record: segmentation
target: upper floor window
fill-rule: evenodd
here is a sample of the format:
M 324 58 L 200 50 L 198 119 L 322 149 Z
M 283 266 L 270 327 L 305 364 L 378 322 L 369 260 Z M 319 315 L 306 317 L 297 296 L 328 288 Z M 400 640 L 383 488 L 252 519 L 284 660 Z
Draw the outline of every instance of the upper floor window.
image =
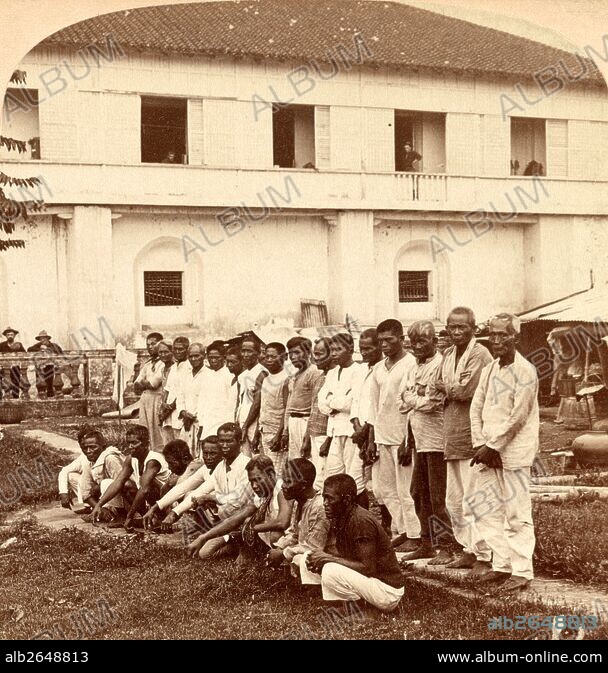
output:
M 179 271 L 144 271 L 144 306 L 182 306 L 183 302 L 182 282 L 183 272 Z
M 273 110 L 273 163 L 275 167 L 290 168 L 315 168 L 315 118 L 313 106 L 293 105 L 280 106 Z
M 399 270 L 398 275 L 399 303 L 420 302 L 430 302 L 430 292 L 429 283 L 430 271 L 405 271 Z
M 38 91 L 34 89 L 18 88 L 9 88 L 5 94 L 2 117 L 3 121 L 2 135 L 18 140 L 24 141 L 26 145 L 26 154 L 20 153 L 16 150 L 10 151 L 5 146 L 0 147 L 0 159 L 10 158 L 29 159 L 40 159 L 40 137 Z
M 394 121 L 394 140 L 395 172 L 406 172 L 444 173 L 446 162 L 445 135 L 445 114 L 439 113 L 395 110 Z
M 186 162 L 187 132 L 187 100 L 183 98 L 174 98 L 155 96 L 141 96 L 141 161 L 145 163 L 168 163 L 181 164 Z
M 546 174 L 546 124 L 544 119 L 511 117 L 511 175 L 521 175 L 530 176 Z

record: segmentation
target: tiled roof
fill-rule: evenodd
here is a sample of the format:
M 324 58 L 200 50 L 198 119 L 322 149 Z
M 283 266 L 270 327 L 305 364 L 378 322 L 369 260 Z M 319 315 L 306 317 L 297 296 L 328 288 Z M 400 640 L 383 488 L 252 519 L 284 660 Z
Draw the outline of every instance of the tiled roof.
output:
M 360 0 L 243 0 L 234 2 L 206 2 L 157 6 L 112 13 L 91 18 L 63 29 L 43 41 L 42 45 L 59 45 L 80 48 L 93 43 L 105 44 L 105 36 L 111 34 L 124 49 L 186 54 L 222 55 L 307 62 L 312 59 L 324 62 L 340 43 L 354 53 L 352 36 L 359 31 L 374 56 L 364 58 L 367 63 L 478 74 L 531 77 L 534 72 L 563 61 L 573 76 L 581 72 L 581 64 L 573 54 L 524 38 L 425 10 L 397 3 Z M 587 60 L 588 72 L 581 81 L 604 85 L 602 76 L 592 61 Z

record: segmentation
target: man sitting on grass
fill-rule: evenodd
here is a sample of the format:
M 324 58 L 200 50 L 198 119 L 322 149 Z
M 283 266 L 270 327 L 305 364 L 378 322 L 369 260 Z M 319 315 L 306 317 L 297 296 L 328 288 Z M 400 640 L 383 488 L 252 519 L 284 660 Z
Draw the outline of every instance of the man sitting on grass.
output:
M 197 459 L 192 459 L 188 444 L 184 440 L 177 439 L 168 442 L 164 447 L 163 454 L 171 472 L 169 477 L 161 490 L 161 496 L 165 494 L 183 480 L 184 476 L 187 476 L 192 473 L 191 466 L 194 465 L 194 470 L 197 469 L 201 461 Z
M 247 493 L 242 505 L 236 513 L 220 522 L 189 545 L 187 551 L 189 556 L 194 557 L 198 556 L 204 560 L 214 557 L 225 556 L 240 550 L 242 560 L 249 556 L 253 556 L 259 551 L 266 550 L 281 537 L 288 526 L 291 518 L 292 502 L 287 500 L 282 492 L 282 482 L 277 478 L 273 461 L 266 455 L 256 455 L 247 463 L 246 470 L 250 489 Z M 240 535 L 233 534 L 240 529 Z
M 84 503 L 82 496 L 81 488 L 82 476 L 88 465 L 87 457 L 83 449 L 83 438 L 92 430 L 91 426 L 84 424 L 80 429 L 78 433 L 77 439 L 81 452 L 74 460 L 60 470 L 58 477 L 58 490 L 61 507 L 68 509 L 72 509 L 72 504 Z M 82 508 L 80 511 L 74 510 L 77 513 L 83 513 Z
M 209 479 L 186 495 L 183 500 L 172 509 L 162 522 L 164 527 L 168 527 L 177 522 L 180 516 L 195 508 L 199 525 L 205 530 L 208 530 L 221 520 L 227 518 L 242 506 L 248 484 L 246 468 L 250 458 L 240 451 L 242 437 L 240 429 L 235 423 L 224 423 L 218 430 L 218 444 L 223 460 L 217 465 Z M 168 507 L 168 495 L 162 502 L 163 508 Z M 210 543 L 208 550 L 220 543 Z
M 150 451 L 148 430 L 145 426 L 133 425 L 126 432 L 127 456 L 120 473 L 108 487 L 103 494 L 93 510 L 93 522 L 107 522 L 116 527 L 123 525 L 126 530 L 133 530 L 135 515 L 146 511 L 146 503 L 153 503 L 159 498 L 162 487 L 167 481 L 170 475 L 170 470 L 164 457 L 161 453 Z M 112 499 L 119 495 L 123 497 L 127 511 L 126 518 L 122 521 L 105 507 Z
M 397 607 L 404 593 L 402 573 L 390 540 L 379 521 L 368 511 L 357 505 L 357 484 L 350 475 L 341 474 L 328 477 L 325 481 L 323 493 L 325 513 L 331 524 L 330 535 L 335 536 L 336 555 L 316 549 L 304 555 L 300 564 L 300 571 L 303 584 L 320 584 L 325 601 L 340 601 L 346 609 L 348 604 L 362 600 L 383 611 L 389 612 Z
M 172 506 L 176 506 L 182 499 L 209 479 L 214 469 L 222 461 L 222 455 L 218 443 L 217 435 L 212 435 L 202 440 L 202 464 L 197 460 L 193 460 L 184 474 L 177 481 L 148 511 L 144 517 L 144 528 L 153 528 L 156 524 L 156 520 L 162 515 L 164 510 Z M 173 512 L 169 512 L 162 524 L 162 531 L 167 532 L 172 531 L 172 524 L 179 518 Z M 191 474 L 187 474 L 195 463 L 199 465 Z M 188 445 L 182 440 L 174 440 L 180 442 L 189 451 Z M 166 452 L 169 445 L 165 449 L 165 455 L 168 461 Z
M 114 480 L 121 472 L 125 457 L 115 446 L 107 446 L 104 436 L 99 431 L 89 430 L 82 435 L 82 449 L 86 459 L 80 482 L 80 489 L 83 502 L 94 508 L 100 497 Z M 108 511 L 114 513 L 123 508 L 123 499 L 118 496 L 107 503 Z
M 299 562 L 302 554 L 314 550 L 323 550 L 326 545 L 330 526 L 329 521 L 326 517 L 323 504 L 323 496 L 314 489 L 314 485 L 316 478 L 316 468 L 312 462 L 302 457 L 287 461 L 284 470 L 282 490 L 285 498 L 294 503 L 289 529 L 285 533 L 275 544 L 276 548 L 271 550 L 267 557 L 267 564 L 273 566 L 278 566 L 285 561 L 290 562 L 299 568 Z

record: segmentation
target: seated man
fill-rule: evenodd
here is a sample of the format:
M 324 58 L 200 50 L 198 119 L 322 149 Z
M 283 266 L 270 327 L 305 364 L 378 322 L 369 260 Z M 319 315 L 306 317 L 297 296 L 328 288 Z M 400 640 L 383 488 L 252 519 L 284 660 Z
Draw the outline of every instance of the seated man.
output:
M 219 448 L 217 435 L 212 435 L 202 440 L 202 466 L 197 459 L 193 460 L 177 481 L 148 511 L 144 517 L 144 526 L 149 529 L 155 525 L 155 520 L 169 507 L 175 505 L 192 491 L 200 486 L 209 479 L 213 471 L 222 459 L 222 455 Z M 169 512 L 162 524 L 164 532 L 170 532 L 172 524 L 178 519 L 178 515 Z M 189 453 L 189 446 L 182 440 L 174 440 L 185 446 Z M 190 472 L 192 466 L 196 466 L 194 471 Z M 165 449 L 165 455 L 168 459 L 166 452 L 168 445 Z
M 84 452 L 83 443 L 84 437 L 93 429 L 87 425 L 83 425 L 78 433 L 77 440 L 82 452 L 70 463 L 61 469 L 58 476 L 58 490 L 60 502 L 62 507 L 67 509 L 71 509 L 74 503 L 85 503 L 82 497 L 81 486 L 82 477 L 88 466 L 87 456 Z
M 100 497 L 114 480 L 121 472 L 125 457 L 115 446 L 107 446 L 104 436 L 98 431 L 90 430 L 83 434 L 82 448 L 87 460 L 83 470 L 80 484 L 81 494 L 84 503 L 94 508 Z M 104 514 L 106 520 L 113 519 L 124 507 L 123 499 L 119 496 L 107 502 Z M 93 522 L 93 513 L 81 517 L 88 522 Z
M 291 518 L 292 502 L 287 500 L 282 492 L 282 481 L 277 478 L 273 461 L 266 455 L 256 455 L 247 463 L 246 470 L 250 488 L 246 494 L 241 507 L 233 514 L 217 524 L 207 532 L 202 534 L 188 546 L 188 555 L 194 557 L 198 556 L 204 560 L 225 555 L 240 548 L 242 558 L 251 555 L 262 549 L 266 551 L 280 538 L 288 526 Z M 240 535 L 228 535 L 240 529 Z
M 299 566 L 303 584 L 321 584 L 324 599 L 328 601 L 339 601 L 344 603 L 363 600 L 381 610 L 388 612 L 396 608 L 404 593 L 402 573 L 390 540 L 379 521 L 368 511 L 357 505 L 357 486 L 355 480 L 347 473 L 329 476 L 325 481 L 323 493 L 325 513 L 330 522 L 330 534 L 335 537 L 336 555 L 317 550 L 304 554 Z
M 194 508 L 204 529 L 208 530 L 221 520 L 230 516 L 242 506 L 248 484 L 246 468 L 249 458 L 240 452 L 242 437 L 240 428 L 234 423 L 224 423 L 218 430 L 218 445 L 223 459 L 215 468 L 209 479 L 187 494 L 183 501 L 176 505 L 163 521 L 163 525 L 167 527 L 173 524 L 185 513 Z M 161 502 L 163 509 L 169 505 L 169 493 Z M 210 542 L 210 548 L 215 545 Z
M 314 550 L 322 550 L 326 547 L 330 524 L 325 515 L 322 496 L 314 488 L 316 477 L 316 468 L 312 462 L 302 457 L 287 461 L 284 469 L 282 490 L 285 498 L 294 502 L 291 522 L 289 528 L 281 538 L 274 543 L 275 548 L 270 551 L 267 558 L 268 565 L 277 566 L 285 561 L 292 562 L 297 568 L 302 554 Z
M 126 530 L 132 530 L 135 514 L 145 512 L 146 503 L 154 503 L 160 496 L 160 492 L 170 475 L 170 470 L 163 455 L 149 450 L 149 435 L 146 426 L 133 425 L 128 428 L 126 435 L 127 456 L 120 473 L 107 488 L 94 508 L 93 513 L 93 522 L 112 521 L 115 525 L 124 525 Z M 103 508 L 114 498 L 121 495 L 125 501 L 125 507 L 128 511 L 123 524 L 112 516 L 108 517 Z
M 161 489 L 161 496 L 165 494 L 183 480 L 184 475 L 188 476 L 200 466 L 200 460 L 196 459 L 192 459 L 188 444 L 183 440 L 177 439 L 168 442 L 164 447 L 163 454 L 171 472 L 170 476 Z

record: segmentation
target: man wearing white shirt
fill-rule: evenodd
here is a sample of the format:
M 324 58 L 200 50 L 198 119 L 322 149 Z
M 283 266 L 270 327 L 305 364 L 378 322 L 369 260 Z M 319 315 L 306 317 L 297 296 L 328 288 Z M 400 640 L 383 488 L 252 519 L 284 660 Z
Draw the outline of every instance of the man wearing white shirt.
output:
M 538 377 L 535 367 L 516 351 L 516 346 L 519 336 L 519 320 L 511 314 L 503 313 L 492 318 L 489 324 L 489 339 L 492 353 L 497 359 L 485 366 L 471 404 L 470 415 L 473 446 L 477 450 L 470 465 L 480 465 L 476 486 L 477 490 L 471 505 L 480 534 L 492 551 L 492 570 L 479 577 L 481 582 L 503 582 L 496 593 L 510 593 L 526 587 L 533 578 L 533 555 L 535 543 L 530 491 L 530 470 L 539 447 Z
M 83 503 L 81 487 L 81 482 L 83 473 L 88 467 L 88 460 L 83 448 L 83 441 L 86 436 L 92 429 L 89 425 L 82 426 L 78 434 L 77 440 L 82 452 L 71 462 L 60 470 L 58 477 L 58 490 L 60 502 L 62 507 L 71 510 L 72 502 Z
M 362 506 L 368 505 L 363 474 L 363 462 L 359 454 L 359 450 L 351 438 L 353 431 L 350 419 L 353 391 L 361 365 L 353 362 L 354 342 L 350 333 L 341 333 L 331 337 L 331 348 L 332 360 L 336 366 L 327 373 L 325 382 L 318 394 L 319 410 L 328 417 L 327 435 L 332 438 L 326 465 L 326 478 L 333 475 L 344 473 L 348 474 L 356 481 L 358 501 Z
M 242 340 L 241 351 L 242 361 L 244 368 L 238 379 L 239 397 L 237 405 L 236 421 L 242 431 L 242 445 L 241 450 L 248 456 L 252 456 L 254 439 L 258 428 L 258 423 L 261 401 L 261 389 L 263 380 L 269 373 L 259 361 L 261 352 L 260 342 L 253 337 L 247 337 Z
M 233 399 L 231 393 L 231 385 L 233 376 L 225 365 L 225 350 L 222 342 L 216 341 L 209 345 L 207 349 L 207 359 L 209 366 L 205 368 L 204 378 L 198 400 L 197 414 L 197 423 L 199 427 L 199 437 L 217 434 L 217 429 L 224 423 L 233 421 L 234 410 L 231 406 Z
M 202 464 L 197 461 L 192 461 L 199 466 L 189 474 L 184 473 L 173 487 L 158 500 L 148 511 L 144 517 L 144 527 L 149 528 L 154 527 L 156 519 L 167 509 L 178 504 L 181 500 L 208 480 L 216 466 L 220 463 L 222 459 L 217 436 L 213 435 L 205 438 L 201 443 L 202 447 Z M 162 522 L 162 528 L 168 533 L 171 529 L 172 524 L 178 520 L 178 515 L 170 511 Z
M 218 428 L 218 443 L 223 459 L 213 471 L 210 478 L 188 494 L 163 521 L 163 526 L 175 522 L 182 515 L 189 510 L 200 506 L 204 509 L 210 528 L 221 520 L 226 518 L 238 511 L 251 495 L 248 486 L 246 467 L 250 459 L 240 451 L 241 438 L 240 429 L 233 423 L 226 423 Z M 226 543 L 223 537 L 206 542 L 200 553 L 201 558 L 206 558 L 221 552 Z
M 179 412 L 177 408 L 177 400 L 181 393 L 184 383 L 186 373 L 191 373 L 191 365 L 188 359 L 188 351 L 190 343 L 187 337 L 179 336 L 173 342 L 173 346 L 172 350 L 175 362 L 170 369 L 167 378 L 164 388 L 164 402 L 161 408 L 161 417 L 163 420 L 163 432 L 165 443 L 178 437 L 183 425 L 182 421 L 179 417 Z
M 390 514 L 394 536 L 392 543 L 399 551 L 412 551 L 420 545 L 420 525 L 410 491 L 413 469 L 411 462 L 407 463 L 403 456 L 408 418 L 400 412 L 398 399 L 401 382 L 415 366 L 414 356 L 404 350 L 404 335 L 402 323 L 395 319 L 386 319 L 377 326 L 378 341 L 385 359 L 372 370 L 371 385 L 370 423 L 372 427 L 368 449 L 369 459 L 372 463 L 372 485 L 374 493 L 385 505 Z
M 198 436 L 198 425 L 197 414 L 199 397 L 204 380 L 205 372 L 204 368 L 205 350 L 201 343 L 192 343 L 188 350 L 188 359 L 192 369 L 185 370 L 177 400 L 177 406 L 178 418 L 184 423 L 180 433 L 180 438 L 187 443 L 194 458 L 199 458 L 199 452 L 197 444 Z

